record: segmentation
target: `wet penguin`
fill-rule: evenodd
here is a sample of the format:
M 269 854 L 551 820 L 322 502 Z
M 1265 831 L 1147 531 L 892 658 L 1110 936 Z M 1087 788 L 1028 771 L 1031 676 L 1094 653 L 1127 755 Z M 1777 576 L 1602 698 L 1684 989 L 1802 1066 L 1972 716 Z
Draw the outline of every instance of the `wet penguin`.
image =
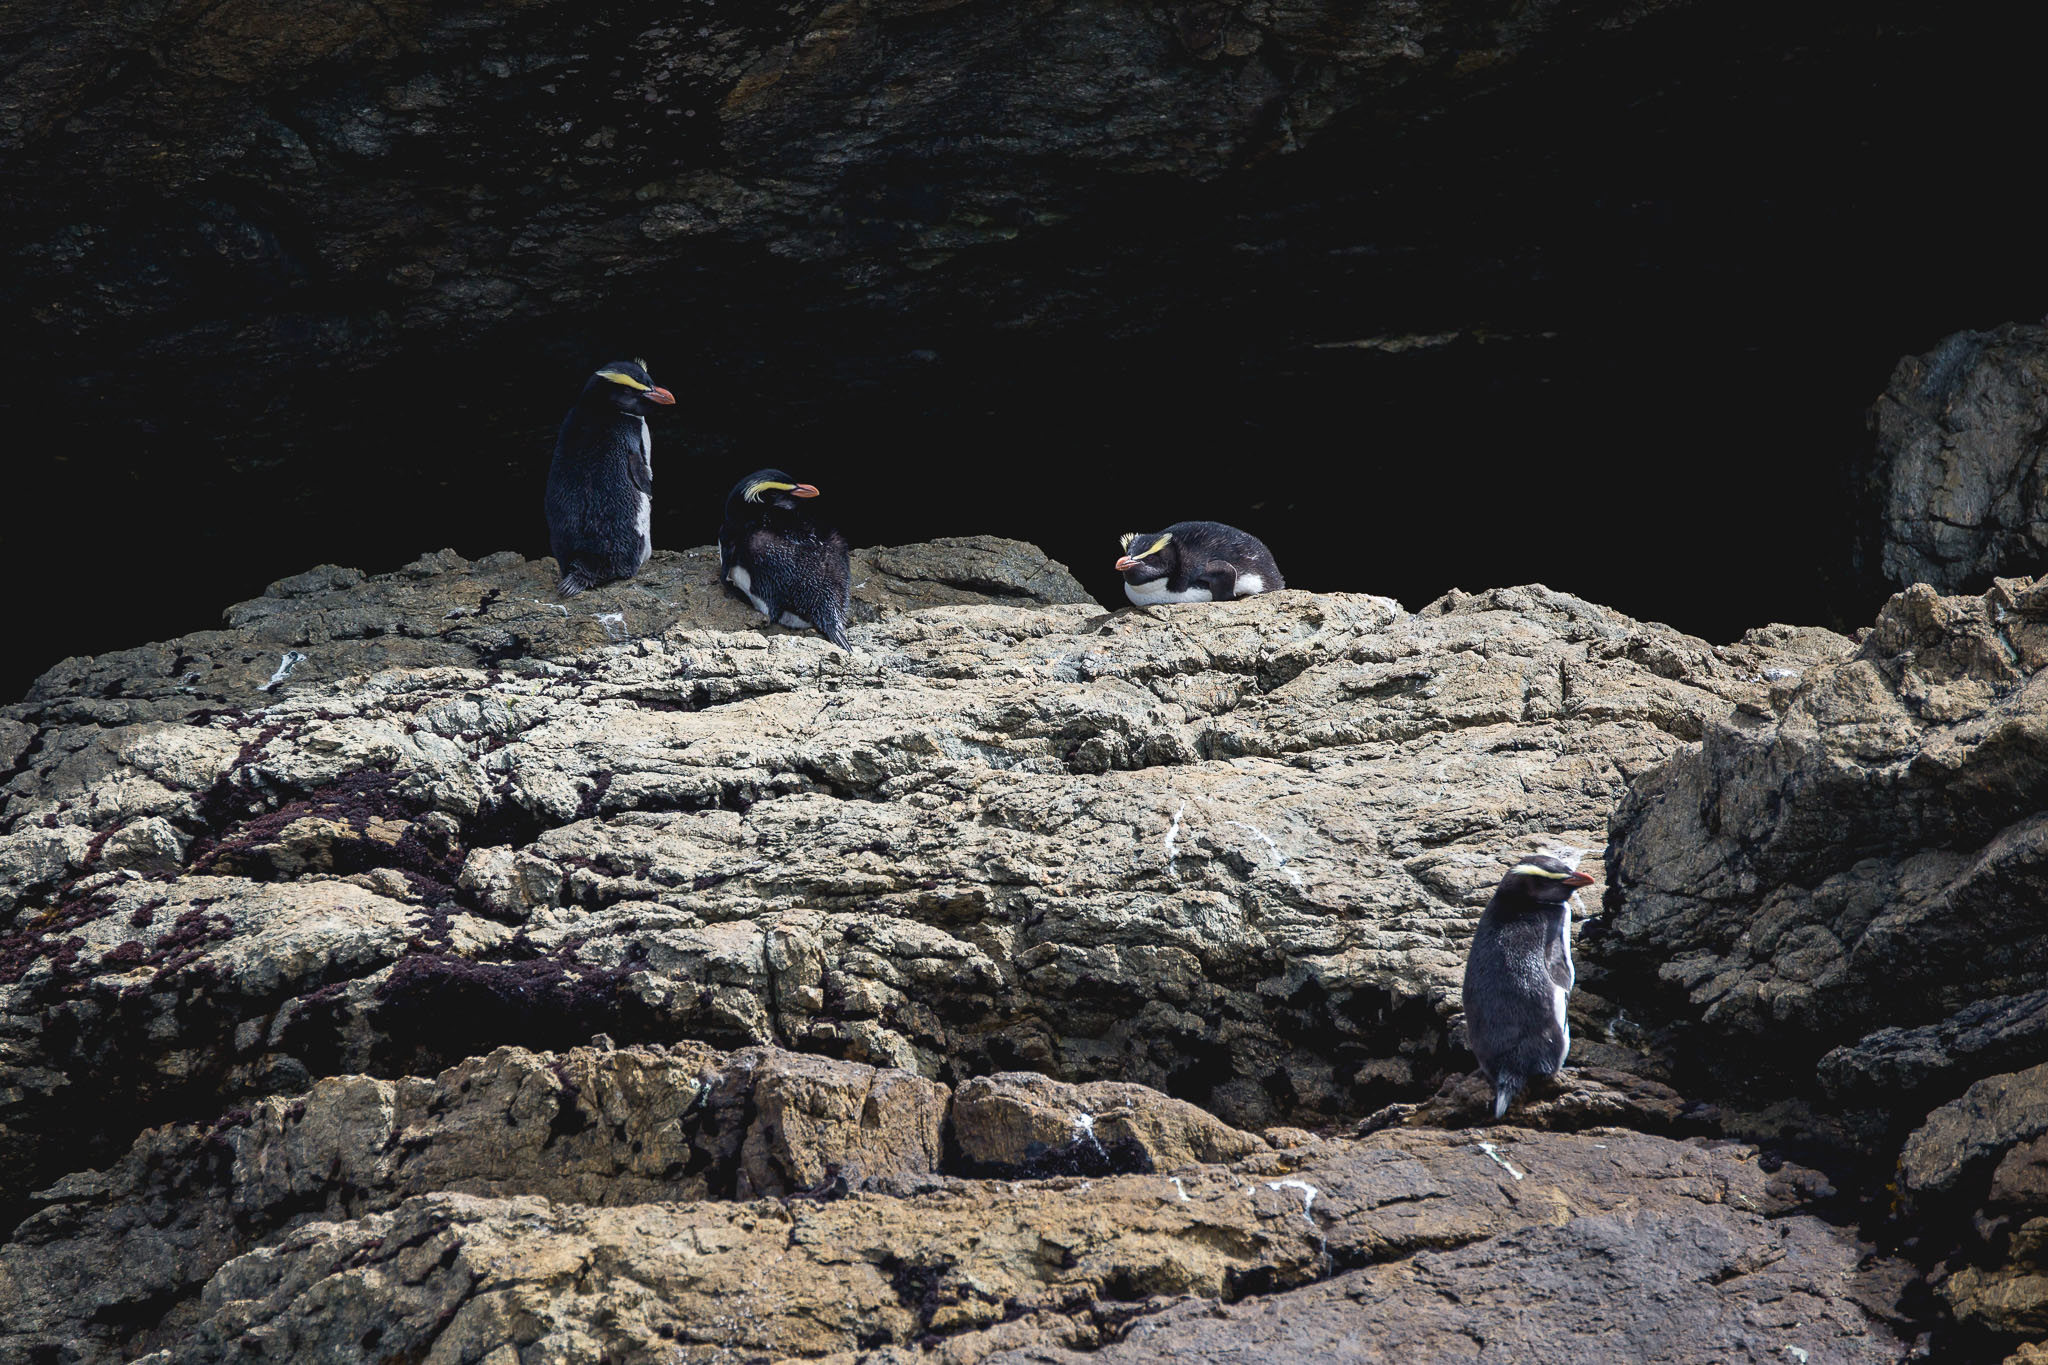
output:
M 845 628 L 850 613 L 849 546 L 837 530 L 814 519 L 803 501 L 819 496 L 815 486 L 799 483 L 781 470 L 763 469 L 743 478 L 729 493 L 719 537 L 721 577 L 774 624 L 815 630 L 841 649 L 849 648 Z
M 1555 1073 L 1563 1064 L 1570 1047 L 1565 1004 L 1576 980 L 1570 949 L 1572 892 L 1595 880 L 1553 856 L 1531 855 L 1516 863 L 1500 882 L 1479 921 L 1466 964 L 1463 992 L 1468 1043 L 1495 1089 L 1494 1119 L 1499 1119 L 1531 1078 Z
M 544 497 L 552 552 L 561 570 L 558 593 L 569 597 L 598 584 L 633 576 L 651 555 L 651 439 L 645 416 L 656 407 L 675 403 L 673 395 L 653 382 L 642 360 L 609 363 L 592 374 L 559 430 Z
M 1230 526 L 1205 520 L 1175 523 L 1159 533 L 1130 533 L 1122 537 L 1123 556 L 1116 561 L 1129 601 L 1140 606 L 1174 602 L 1226 600 L 1284 588 L 1284 581 L 1269 549 L 1254 536 Z

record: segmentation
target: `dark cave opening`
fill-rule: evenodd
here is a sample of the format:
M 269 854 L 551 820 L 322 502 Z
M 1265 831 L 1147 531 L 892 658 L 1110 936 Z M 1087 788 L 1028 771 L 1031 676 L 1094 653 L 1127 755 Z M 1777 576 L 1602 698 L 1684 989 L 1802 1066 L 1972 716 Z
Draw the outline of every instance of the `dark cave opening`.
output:
M 1214 184 L 1103 183 L 1091 213 L 856 290 L 847 273 L 730 249 L 572 320 L 472 337 L 424 337 L 398 361 L 296 374 L 259 397 L 201 355 L 90 357 L 100 401 L 65 385 L 85 356 L 17 356 L 2 413 L 20 436 L 8 543 L 28 621 L 0 679 L 10 697 L 56 660 L 210 627 L 227 604 L 322 560 L 383 572 L 436 547 L 545 553 L 540 496 L 555 425 L 591 366 L 638 353 L 683 401 L 656 431 L 656 545 L 706 543 L 734 477 L 773 464 L 817 485 L 856 545 L 989 531 L 1040 543 L 1107 603 L 1122 604 L 1112 562 L 1120 533 L 1196 516 L 1232 521 L 1268 540 L 1294 587 L 1387 593 L 1413 609 L 1445 590 L 1537 581 L 1721 641 L 1773 619 L 1851 627 L 1866 622 L 1885 589 L 1858 562 L 1866 412 L 1897 360 L 1955 331 L 2048 314 L 2048 274 L 2029 212 L 2038 15 L 1840 5 L 1798 15 L 1750 3 L 1682 12 L 1582 46 L 1450 110 L 1362 109 L 1287 156 Z M 944 199 L 944 164 L 903 161 L 872 194 L 913 215 Z

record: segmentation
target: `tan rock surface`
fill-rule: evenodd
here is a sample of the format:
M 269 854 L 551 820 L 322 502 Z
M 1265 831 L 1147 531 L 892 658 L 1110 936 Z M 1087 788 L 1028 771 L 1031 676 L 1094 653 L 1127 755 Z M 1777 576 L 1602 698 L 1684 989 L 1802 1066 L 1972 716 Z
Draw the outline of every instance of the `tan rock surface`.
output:
M 1119 1337 L 1123 1324 L 1184 1302 L 1257 1300 L 1350 1268 L 1461 1246 L 1486 1266 L 1545 1251 L 1546 1234 L 1607 1241 L 1679 1285 L 1745 1260 L 1776 1269 L 1756 1286 L 1852 1274 L 1860 1247 L 1787 1203 L 1787 1175 L 1766 1176 L 1749 1148 L 1680 1143 L 1616 1129 L 1579 1134 L 1403 1132 L 1321 1142 L 1158 1174 L 968 1181 L 937 1173 L 919 1142 L 945 1110 L 945 1093 L 910 1075 L 760 1049 L 726 1056 L 685 1044 L 669 1049 L 580 1049 L 554 1058 L 506 1048 L 429 1078 L 329 1077 L 299 1099 L 271 1099 L 212 1124 L 153 1129 L 107 1172 L 72 1176 L 38 1196 L 41 1207 L 0 1251 L 0 1352 L 27 1357 L 60 1341 L 80 1360 L 169 1348 L 175 1360 L 208 1360 L 259 1349 L 267 1358 L 314 1359 L 357 1350 L 481 1361 L 509 1347 L 525 1358 L 566 1359 L 600 1347 L 614 1360 L 720 1360 L 736 1353 L 801 1358 L 923 1345 L 947 1361 L 973 1361 L 1010 1348 L 1096 1347 Z M 746 1189 L 791 1185 L 857 1145 L 873 1166 L 869 1192 L 837 1186 L 767 1199 Z M 1816 1302 L 1831 1331 L 1875 1345 L 1888 1334 L 1848 1299 Z M 1766 1299 L 1738 1286 L 1697 1341 L 1745 1340 L 1726 1317 Z M 809 1104 L 803 1125 L 774 1090 L 857 1097 L 858 1105 Z M 1139 1113 L 1174 1104 L 1121 1086 L 1117 1097 Z M 894 1159 L 875 1156 L 878 1133 L 908 1136 Z M 1583 1315 L 1559 1324 L 1563 1337 L 1590 1330 Z M 1389 1270 L 1373 1278 L 1397 1286 L 1410 1272 Z
M 1394 1257 L 1681 1201 L 1763 1200 L 1768 1182 L 1749 1157 L 1621 1131 L 1470 1138 L 1416 1126 L 1345 1140 L 1331 1126 L 1427 1093 L 1469 1064 L 1454 1039 L 1463 943 L 1506 858 L 1537 845 L 1596 849 L 1624 785 L 1736 710 L 1767 716 L 1785 675 L 1844 656 L 1838 636 L 1776 627 L 1720 649 L 1539 587 L 1453 595 L 1413 615 L 1386 599 L 1293 592 L 1145 614 L 1028 600 L 1063 581 L 1023 550 L 980 545 L 889 551 L 873 564 L 887 592 L 846 653 L 688 595 L 661 631 L 606 643 L 540 609 L 500 630 L 478 599 L 540 566 L 432 561 L 378 580 L 327 569 L 280 586 L 211 642 L 219 701 L 176 691 L 192 640 L 58 668 L 7 719 L 32 731 L 0 796 L 0 1172 L 24 1221 L 0 1251 L 0 1313 L 19 1346 L 71 1340 L 83 1359 L 162 1348 L 184 1361 L 243 1350 L 522 1359 L 925 1352 L 964 1361 L 1007 1349 L 1095 1348 L 1179 1296 L 1234 1301 Z M 1571 1089 L 1557 1127 L 1651 1115 L 1665 1091 Z M 274 693 L 254 694 L 273 647 L 310 656 Z M 1621 1057 L 1596 1011 L 1575 1024 L 1588 1047 Z M 971 603 L 919 607 L 915 593 L 976 595 Z M 660 572 L 622 591 L 669 593 Z
M 1734 705 L 1765 705 L 1764 671 L 1840 652 L 1836 637 L 1779 630 L 1721 650 L 1540 588 L 1454 596 L 1414 616 L 1383 599 L 1290 593 L 1153 615 L 1003 604 L 907 611 L 858 628 L 850 656 L 808 635 L 689 626 L 525 669 L 393 668 L 345 683 L 292 685 L 265 708 L 97 726 L 52 724 L 77 698 L 15 708 L 45 723 L 43 748 L 8 782 L 0 855 L 18 903 L 0 949 L 0 1073 L 42 1078 L 0 1094 L 8 1169 L 41 1172 L 80 1095 L 144 1117 L 179 1088 L 262 1095 L 283 1076 L 431 1071 L 504 1042 L 567 1047 L 592 1034 L 784 1046 L 948 1079 L 1028 1066 L 1070 1080 L 1136 1080 L 1201 1105 L 1238 1128 L 1358 1113 L 1434 1085 L 1446 1068 L 1464 937 L 1504 858 L 1539 843 L 1595 847 L 1624 782 Z M 359 620 L 361 598 L 401 594 L 416 619 L 476 591 L 473 566 L 317 590 L 312 621 Z M 187 838 L 185 875 L 167 880 L 101 869 L 103 849 L 152 816 Z M 155 1057 L 173 1038 L 184 1055 L 169 1085 Z

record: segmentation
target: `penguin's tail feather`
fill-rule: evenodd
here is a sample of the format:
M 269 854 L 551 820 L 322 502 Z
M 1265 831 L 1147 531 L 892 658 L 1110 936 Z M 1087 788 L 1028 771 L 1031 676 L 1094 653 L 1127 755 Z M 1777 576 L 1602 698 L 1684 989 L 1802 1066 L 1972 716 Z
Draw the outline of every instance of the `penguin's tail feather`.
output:
M 1495 1100 L 1493 1118 L 1496 1122 L 1504 1117 L 1511 1104 L 1523 1087 L 1524 1081 L 1522 1077 L 1508 1073 L 1502 1073 L 1495 1080 Z
M 558 595 L 565 597 L 575 596 L 585 590 L 596 585 L 599 579 L 586 564 L 579 562 L 568 569 L 559 581 L 557 587 Z
M 810 623 L 821 636 L 844 651 L 851 651 L 845 627 L 846 606 L 840 596 L 828 588 L 815 590 L 798 590 L 789 608 Z

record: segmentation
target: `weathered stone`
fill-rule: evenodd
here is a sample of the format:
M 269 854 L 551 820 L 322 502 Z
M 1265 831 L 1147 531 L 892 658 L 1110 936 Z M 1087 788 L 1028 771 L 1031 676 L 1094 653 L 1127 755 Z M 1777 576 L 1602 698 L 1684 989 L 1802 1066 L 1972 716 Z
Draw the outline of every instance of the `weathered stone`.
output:
M 1877 518 L 1878 555 L 1884 577 L 1896 587 L 1925 583 L 1947 593 L 1977 586 L 1993 575 L 2036 574 L 2048 569 L 2048 458 L 2044 458 L 2043 430 L 2048 430 L 2048 325 L 2009 323 L 1991 330 L 1956 332 L 1928 355 L 1902 358 L 1870 416 L 1878 447 L 1869 484 Z
M 108 1171 L 71 1176 L 36 1196 L 42 1206 L 0 1250 L 0 1356 L 79 1330 L 106 1334 L 92 1323 L 135 1323 L 195 1295 L 217 1268 L 254 1245 L 313 1216 L 359 1217 L 438 1190 L 501 1198 L 529 1195 L 594 1207 L 795 1193 L 819 1187 L 938 1173 L 947 1093 L 919 1077 L 764 1049 L 726 1056 L 696 1044 L 658 1049 L 583 1048 L 553 1058 L 508 1047 L 464 1062 L 435 1078 L 381 1080 L 359 1075 L 324 1079 L 298 1098 L 269 1098 L 206 1126 L 168 1126 L 145 1133 Z
M 1425 1251 L 1397 1264 L 1358 1270 L 1289 1294 L 1223 1306 L 1190 1302 L 1138 1321 L 1122 1339 L 1097 1351 L 1019 1350 L 986 1357 L 989 1365 L 1078 1365 L 1082 1362 L 1164 1361 L 1251 1364 L 1281 1360 L 1364 1362 L 1510 1358 L 1553 1361 L 1695 1362 L 1890 1362 L 1899 1358 L 1900 1342 L 1834 1288 L 1858 1272 L 1860 1247 L 1817 1220 L 1770 1221 L 1736 1209 L 1711 1207 L 1670 1212 L 1635 1210 L 1571 1218 L 1455 1250 Z
M 991 1173 L 1106 1174 L 1114 1170 L 1169 1171 L 1195 1163 L 1226 1162 L 1264 1148 L 1261 1139 L 1228 1127 L 1203 1110 L 1141 1086 L 1115 1082 L 1064 1083 L 1033 1073 L 1001 1073 L 969 1080 L 956 1091 L 953 1113 L 955 1139 L 968 1166 Z
M 1545 1131 L 1578 1131 L 1593 1127 L 1622 1126 L 1646 1132 L 1675 1133 L 1684 1125 L 1686 1104 L 1680 1093 L 1652 1079 L 1596 1067 L 1571 1066 L 1552 1077 L 1536 1077 L 1505 1118 L 1516 1126 Z M 1365 1118 L 1359 1131 L 1372 1132 L 1389 1126 L 1459 1128 L 1492 1123 L 1495 1092 L 1484 1076 L 1475 1071 L 1450 1076 L 1435 1095 L 1422 1102 L 1397 1104 Z
M 1731 1091 L 1759 1098 L 1810 1094 L 1822 1055 L 1846 1047 L 1822 1074 L 1853 1090 L 1858 1050 L 1888 1047 L 1879 1030 L 1966 1028 L 1987 997 L 2020 997 L 2048 988 L 2048 927 L 2034 911 L 2048 885 L 2048 824 L 2039 800 L 2048 776 L 2048 600 L 2036 583 L 2002 582 L 1982 597 L 1940 597 L 1923 585 L 1892 598 L 1853 659 L 1811 667 L 1776 715 L 1737 711 L 1633 787 L 1615 816 L 1608 915 L 1588 929 L 1585 946 L 1595 985 L 1645 1027 L 1678 1029 L 1684 1051 Z M 1954 1087 L 2035 1046 L 2016 1038 L 2008 1048 L 1987 1037 L 1920 1077 Z M 1871 1104 L 1899 1103 L 1908 1122 L 1924 1110 L 1925 1096 L 1863 1091 Z M 2015 1016 L 2012 1028 L 2039 1036 Z
M 509 1049 L 429 1081 L 331 1078 L 300 1102 L 272 1101 L 216 1127 L 153 1132 L 108 1173 L 67 1179 L 0 1252 L 0 1347 L 24 1356 L 60 1341 L 81 1361 L 168 1348 L 177 1359 L 207 1360 L 255 1348 L 290 1359 L 362 1347 L 480 1359 L 502 1348 L 551 1350 L 600 1339 L 613 1358 L 713 1360 L 721 1350 L 804 1357 L 927 1342 L 966 1362 L 1009 1348 L 1100 1347 L 1126 1322 L 1191 1299 L 1205 1304 L 1280 1293 L 1322 1316 L 1321 1294 L 1297 1289 L 1342 1266 L 1376 1265 L 1375 1281 L 1399 1282 L 1403 1258 L 1465 1247 L 1472 1268 L 1525 1260 L 1532 1232 L 1618 1222 L 1589 1247 L 1641 1226 L 1623 1263 L 1638 1283 L 1726 1282 L 1730 1263 L 1767 1276 L 1726 1290 L 1665 1337 L 1716 1342 L 1796 1282 L 1840 1283 L 1862 1248 L 1784 1203 L 1748 1148 L 1686 1144 L 1618 1131 L 1567 1137 L 1500 1128 L 1486 1144 L 1439 1131 L 1330 1141 L 1162 1174 L 979 1183 L 931 1176 L 896 1193 L 725 1201 L 685 1193 L 700 1177 L 677 1176 L 666 1199 L 614 1163 L 602 1204 L 565 1201 L 563 1178 L 599 1177 L 604 1160 L 652 1168 L 668 1156 L 640 1146 L 681 1120 L 716 1129 L 716 1111 L 675 1102 L 699 1091 L 672 1083 L 712 1058 L 684 1051 L 586 1050 L 550 1063 Z M 1802 1289 L 1790 1305 L 1854 1343 L 1884 1339 L 1884 1328 L 1847 1297 L 1825 1301 Z M 924 1113 L 928 1098 L 900 1088 L 873 1092 L 877 1110 Z M 1491 1270 L 1433 1269 L 1425 1260 L 1413 1272 L 1428 1282 L 1487 1284 Z M 1556 1337 L 1583 1335 L 1589 1319 L 1562 1315 Z
M 945 1087 L 908 1073 L 770 1049 L 737 1056 L 713 1103 L 733 1084 L 749 1087 L 752 1118 L 738 1160 L 735 1197 L 844 1191 L 872 1180 L 939 1172 L 949 1094 Z
M 2017 996 L 2001 996 L 1972 1004 L 1936 1024 L 1912 1028 L 1889 1027 L 1876 1030 L 1854 1043 L 1836 1048 L 1821 1058 L 1817 1074 L 1830 1095 L 1843 1103 L 1899 1102 L 1907 1097 L 1955 1092 L 1959 1082 L 2048 1058 L 2048 990 Z
M 28 716 L 77 718 L 87 708 L 101 726 L 176 719 L 257 706 L 347 677 L 400 668 L 517 668 L 614 643 L 653 639 L 679 623 L 719 631 L 781 633 L 718 581 L 716 546 L 657 552 L 637 576 L 563 602 L 554 595 L 554 563 L 501 552 L 472 562 L 445 550 L 392 573 L 374 575 L 329 565 L 272 583 L 263 596 L 226 609 L 223 629 L 88 659 L 67 659 L 46 672 L 28 692 Z M 854 622 L 926 607 L 986 602 L 1087 603 L 1094 601 L 1066 569 L 1024 543 L 988 535 L 853 552 Z M 511 719 L 501 703 L 485 694 L 451 701 L 430 719 L 437 733 L 488 743 L 505 738 Z M 304 655 L 274 687 L 269 683 L 289 653 Z
M 13 865 L 36 909 L 0 942 L 19 979 L 0 988 L 22 1025 L 0 1074 L 84 1074 L 96 1102 L 168 1118 L 158 1059 L 176 1039 L 178 1083 L 255 1097 L 288 1075 L 429 1073 L 506 1042 L 562 1051 L 601 1030 L 628 1042 L 688 1036 L 727 1048 L 771 1043 L 942 1079 L 1027 1067 L 1067 1080 L 1148 1083 L 1240 1127 L 1352 1117 L 1433 1088 L 1461 1059 L 1450 1040 L 1465 935 L 1508 856 L 1541 843 L 1593 847 L 1623 784 L 1732 707 L 1768 707 L 1769 671 L 1805 668 L 1848 647 L 1825 633 L 1774 630 L 1720 650 L 1538 587 L 1453 596 L 1412 617 L 1384 599 L 1287 593 L 1150 615 L 1009 602 L 897 612 L 858 627 L 852 656 L 807 635 L 694 625 L 510 672 L 432 666 L 287 687 L 264 707 L 86 729 L 61 677 L 17 713 L 43 720 L 43 750 L 9 781 L 3 838 L 49 850 Z M 539 572 L 511 557 L 466 566 L 436 555 L 412 572 L 362 580 L 318 574 L 259 605 L 245 632 L 400 608 L 426 622 L 478 601 L 480 578 Z M 93 845 L 153 816 L 189 837 L 186 875 L 168 883 L 97 883 Z M 103 1144 L 124 1140 L 35 1087 L 0 1101 L 26 1181 L 54 1178 L 60 1123 Z M 976 562 L 974 583 L 1031 590 L 1033 555 L 978 543 L 890 554 L 895 568 Z M 292 927 L 300 887 L 377 906 L 375 917 Z M 236 940 L 239 906 L 259 906 L 294 956 L 250 955 Z M 143 698 L 149 687 L 113 658 L 73 669 Z M 404 632 L 358 638 L 374 651 Z
M 2048 1063 L 2022 1072 L 1988 1078 L 1971 1085 L 1960 1098 L 1935 1110 L 1924 1125 L 1913 1133 L 1901 1151 L 1899 1170 L 1902 1192 L 1909 1198 L 1929 1203 L 1959 1194 L 1970 1195 L 1988 1179 L 1993 1165 L 2016 1147 L 2048 1132 Z

